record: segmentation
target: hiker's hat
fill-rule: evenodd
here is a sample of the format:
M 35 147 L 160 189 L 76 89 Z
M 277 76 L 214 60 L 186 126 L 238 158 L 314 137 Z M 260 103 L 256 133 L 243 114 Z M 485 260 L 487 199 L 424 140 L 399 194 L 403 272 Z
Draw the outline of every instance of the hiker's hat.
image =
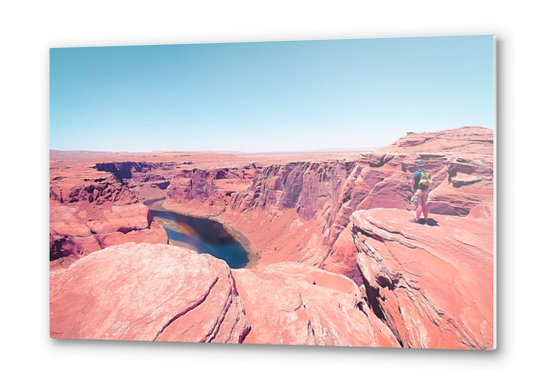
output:
M 425 161 L 423 160 L 419 160 L 417 163 L 418 166 L 421 167 L 425 166 Z

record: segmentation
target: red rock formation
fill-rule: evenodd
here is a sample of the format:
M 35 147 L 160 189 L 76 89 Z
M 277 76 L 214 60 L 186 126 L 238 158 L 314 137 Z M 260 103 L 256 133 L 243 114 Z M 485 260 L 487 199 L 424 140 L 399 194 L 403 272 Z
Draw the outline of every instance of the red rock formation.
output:
M 368 211 L 354 212 L 352 232 L 358 252 L 357 259 L 372 310 L 387 324 L 404 347 L 424 348 L 479 349 L 493 349 L 493 224 L 492 219 L 433 215 L 437 222 L 434 226 L 414 224 L 407 221 L 410 216 L 406 211 L 391 209 L 375 209 Z
M 323 266 L 324 270 L 346 276 L 355 281 L 358 286 L 362 286 L 363 282 L 356 260 L 357 250 L 353 238 L 352 227 L 353 223 L 351 221 L 346 228 L 340 235 L 334 245 Z
M 247 317 L 252 329 L 244 343 L 266 344 L 391 347 L 400 347 L 393 335 L 373 314 L 367 314 L 368 309 L 363 302 L 363 296 L 356 284 L 345 277 L 296 263 L 279 263 L 249 270 L 243 269 L 233 271 L 237 287 L 246 307 Z
M 253 329 L 246 342 L 304 344 L 398 346 L 424 348 L 459 348 L 492 349 L 493 343 L 493 131 L 479 127 L 464 127 L 459 129 L 430 133 L 410 133 L 386 148 L 370 153 L 347 157 L 299 154 L 295 156 L 239 156 L 223 154 L 152 154 L 157 164 L 168 164 L 166 170 L 148 163 L 144 155 L 95 155 L 87 162 L 68 162 L 58 153 L 51 172 L 51 249 L 68 256 L 57 260 L 51 264 L 51 286 L 58 287 L 66 267 L 83 251 L 83 255 L 106 246 L 139 239 L 144 231 L 153 229 L 152 221 L 143 222 L 144 210 L 131 200 L 134 196 L 151 197 L 152 183 L 171 182 L 167 190 L 155 188 L 162 195 L 167 192 L 164 208 L 189 215 L 210 217 L 225 224 L 253 252 L 251 267 L 259 263 L 259 268 L 234 272 Z M 409 223 L 412 213 L 410 181 L 419 159 L 424 159 L 433 180 L 429 197 L 430 215 L 437 219 L 439 226 L 423 226 Z M 345 275 L 360 287 L 350 291 L 316 282 L 316 273 Z M 103 163 L 100 167 L 116 175 L 113 181 L 94 168 L 99 159 Z M 150 231 L 144 242 L 162 242 L 163 238 Z M 99 214 L 101 204 L 109 209 L 89 225 L 87 219 Z M 86 184 L 110 183 L 109 187 L 90 188 Z M 55 236 L 62 232 L 62 247 Z M 285 261 L 297 262 L 304 265 L 293 266 Z M 280 319 L 278 327 L 269 319 Z M 318 272 L 310 265 L 326 270 Z
M 50 260 L 56 260 L 62 258 L 69 258 L 59 262 L 67 266 L 73 260 L 109 246 L 132 241 L 140 243 L 162 243 L 167 244 L 167 235 L 164 229 L 152 218 L 147 207 L 139 203 L 129 190 L 109 174 L 85 169 L 83 175 L 68 171 L 61 172 L 57 171 L 51 181 L 50 194 Z
M 165 198 L 166 190 L 170 183 L 170 179 L 174 176 L 178 164 L 174 162 L 142 162 L 126 161 L 124 162 L 116 162 L 98 163 L 94 166 L 97 170 L 105 172 L 110 172 L 138 198 L 149 200 Z
M 311 264 L 349 277 L 359 284 L 367 283 L 373 305 L 372 310 L 389 325 L 403 345 L 411 347 L 491 349 L 493 344 L 493 282 L 492 278 L 493 200 L 493 131 L 478 127 L 466 127 L 458 129 L 433 133 L 410 134 L 388 147 L 370 154 L 364 154 L 355 162 L 314 163 L 306 162 L 272 165 L 263 168 L 246 191 L 233 191 L 231 200 L 222 202 L 220 210 L 214 212 L 215 218 L 241 231 L 261 254 L 260 265 L 289 261 Z M 423 158 L 433 178 L 429 200 L 431 215 L 439 214 L 449 216 L 440 227 L 413 227 L 415 231 L 433 231 L 428 241 L 440 242 L 440 247 L 429 260 L 456 256 L 453 272 L 445 268 L 449 260 L 439 266 L 444 271 L 434 271 L 438 278 L 420 273 L 428 283 L 422 287 L 429 294 L 415 294 L 422 289 L 410 279 L 408 283 L 415 287 L 408 293 L 402 288 L 385 297 L 376 295 L 403 281 L 390 279 L 371 281 L 360 272 L 368 263 L 357 254 L 365 254 L 365 243 L 374 247 L 376 253 L 390 254 L 390 266 L 396 255 L 372 238 L 360 244 L 356 237 L 356 223 L 349 220 L 354 211 L 378 212 L 381 207 L 395 209 L 385 211 L 399 232 L 403 226 L 410 227 L 408 211 L 413 209 L 410 203 L 410 177 L 417 169 L 416 162 Z M 405 244 L 395 239 L 389 247 L 397 252 L 398 257 L 409 255 L 408 264 L 420 256 L 425 261 L 429 256 L 410 252 L 411 248 L 427 249 L 426 243 L 416 237 Z M 470 242 L 480 245 L 481 255 L 473 256 L 473 260 L 485 259 L 485 263 L 475 265 L 470 258 L 471 246 L 461 247 L 462 236 L 453 237 L 465 228 L 470 230 Z M 189 199 L 172 208 L 181 210 L 189 205 L 196 214 L 208 214 L 207 202 L 210 197 L 201 194 L 196 207 Z M 443 289 L 443 281 L 450 285 L 461 284 L 473 288 L 473 296 L 468 298 L 465 289 Z M 373 223 L 376 227 L 390 225 L 384 219 L 383 224 Z M 439 307 L 442 300 L 454 305 Z M 469 262 L 468 272 L 462 266 L 462 262 Z M 482 276 L 479 280 L 474 279 L 472 273 Z M 207 179 L 210 186 L 213 182 L 212 177 Z
M 353 256 L 347 262 L 327 259 L 337 253 L 333 251 L 335 244 L 347 226 L 354 211 L 378 208 L 395 208 L 412 211 L 410 178 L 417 169 L 416 162 L 423 158 L 433 179 L 429 201 L 432 213 L 460 216 L 467 216 L 472 208 L 492 202 L 493 192 L 492 129 L 465 127 L 454 130 L 422 134 L 410 134 L 388 147 L 371 154 L 363 154 L 355 161 L 340 160 L 321 162 L 301 161 L 250 168 L 255 171 L 250 179 L 241 174 L 241 169 L 185 170 L 178 172 L 169 189 L 164 207 L 178 212 L 199 216 L 210 216 L 242 233 L 253 248 L 259 252 L 261 265 L 285 261 L 297 261 L 324 268 L 357 279 L 357 267 Z M 429 150 L 447 150 L 448 152 L 428 153 Z M 460 143 L 464 143 L 467 151 L 462 153 Z
M 472 209 L 480 205 L 492 204 L 493 200 L 493 158 L 486 156 L 478 156 L 480 157 L 462 158 L 455 158 L 449 165 L 447 169 L 447 177 L 439 186 L 430 192 L 428 205 L 433 213 L 458 216 L 467 216 Z
M 50 292 L 50 333 L 52 338 L 127 340 L 206 342 L 241 343 L 250 329 L 245 317 L 243 304 L 237 293 L 231 273 L 225 262 L 208 255 L 166 245 L 157 245 L 126 243 L 96 252 L 73 263 L 62 276 L 57 276 Z
M 409 132 L 405 135 L 390 145 L 377 151 L 381 153 L 397 153 L 395 152 L 407 153 L 411 152 L 418 153 L 426 152 L 431 153 L 447 152 L 452 153 L 471 153 L 479 155 L 493 153 L 493 130 L 478 126 L 474 127 L 467 126 L 456 129 L 445 130 L 436 132 L 425 132 L 421 133 Z
M 337 215 L 338 205 L 344 182 L 355 166 L 353 162 L 336 161 L 320 163 L 299 162 L 271 165 L 260 170 L 256 166 L 252 181 L 239 172 L 223 171 L 221 179 L 217 177 L 219 170 L 209 172 L 197 170 L 189 172 L 181 171 L 172 181 L 164 207 L 183 213 L 204 216 L 212 216 L 217 220 L 234 227 L 237 231 L 243 233 L 261 254 L 261 263 L 267 264 L 279 261 L 302 261 L 314 265 L 322 264 L 328 245 L 328 239 L 339 234 L 328 232 Z
M 282 263 L 249 270 L 244 269 L 231 271 L 224 262 L 213 257 L 176 247 L 161 245 L 127 243 L 102 250 L 76 261 L 66 270 L 55 271 L 50 294 L 50 333 L 54 338 L 205 342 L 355 346 L 400 347 L 392 332 L 369 309 L 365 294 L 348 278 L 296 263 Z
M 180 170 L 172 180 L 172 184 L 167 193 L 167 198 L 170 203 L 183 204 L 188 211 L 195 210 L 201 210 L 200 215 L 203 213 L 207 215 L 217 214 L 223 212 L 230 203 L 233 195 L 246 190 L 251 184 L 255 174 L 260 172 L 261 166 L 255 164 L 251 164 L 238 168 L 221 168 L 206 170 L 195 169 L 191 170 Z

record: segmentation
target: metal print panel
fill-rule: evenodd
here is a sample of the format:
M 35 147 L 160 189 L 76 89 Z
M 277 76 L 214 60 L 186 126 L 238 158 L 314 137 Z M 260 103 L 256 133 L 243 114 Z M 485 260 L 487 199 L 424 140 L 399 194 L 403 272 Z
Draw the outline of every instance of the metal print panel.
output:
M 50 332 L 51 338 L 369 347 L 491 350 L 495 348 L 494 154 L 494 36 L 459 36 L 407 38 L 72 48 L 55 48 L 50 50 Z

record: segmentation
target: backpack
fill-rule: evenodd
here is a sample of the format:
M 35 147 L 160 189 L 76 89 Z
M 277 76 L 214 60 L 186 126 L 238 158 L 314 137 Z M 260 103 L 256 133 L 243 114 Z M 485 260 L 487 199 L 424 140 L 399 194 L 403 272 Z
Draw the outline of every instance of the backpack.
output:
M 428 171 L 422 170 L 421 173 L 421 177 L 418 185 L 426 188 L 431 184 L 431 176 Z

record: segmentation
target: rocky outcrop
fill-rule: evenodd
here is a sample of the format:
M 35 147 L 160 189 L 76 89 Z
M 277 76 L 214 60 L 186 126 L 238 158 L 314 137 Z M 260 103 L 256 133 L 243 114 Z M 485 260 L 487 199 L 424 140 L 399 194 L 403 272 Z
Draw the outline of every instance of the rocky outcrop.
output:
M 186 170 L 188 169 L 181 170 L 175 175 L 167 192 L 167 200 L 171 203 L 185 205 L 185 209 L 190 210 L 199 210 L 199 214 L 214 215 L 221 213 L 230 205 L 234 195 L 247 190 L 255 176 L 260 173 L 262 166 L 254 163 L 238 168 L 217 168 L 205 170 L 198 169 Z
M 294 162 L 283 164 L 275 164 L 264 167 L 253 166 L 249 169 L 253 170 L 248 178 L 238 170 L 180 171 L 172 181 L 164 207 L 187 214 L 205 216 L 211 216 L 215 219 L 231 226 L 244 235 L 261 254 L 261 263 L 266 264 L 283 261 L 300 261 L 316 266 L 321 265 L 326 254 L 328 245 L 339 232 L 330 231 L 337 216 L 342 189 L 345 181 L 356 166 L 353 162 L 344 161 L 320 162 Z
M 408 132 L 407 135 L 402 137 L 387 147 L 378 150 L 378 152 L 385 153 L 407 152 L 420 153 L 440 153 L 444 152 L 453 153 L 471 153 L 476 155 L 493 153 L 493 130 L 478 126 L 467 126 L 459 128 L 435 132 L 421 132 L 423 133 Z
M 354 161 L 337 160 L 320 162 L 302 161 L 247 167 L 252 170 L 250 177 L 245 176 L 243 168 L 206 170 L 198 169 L 179 171 L 171 182 L 164 207 L 178 212 L 199 216 L 210 216 L 234 228 L 245 236 L 247 240 L 260 254 L 260 265 L 289 261 L 301 262 L 345 275 L 360 282 L 356 264 L 349 256 L 347 261 L 341 256 L 348 246 L 341 238 L 353 212 L 378 208 L 394 208 L 408 211 L 414 209 L 410 202 L 411 194 L 410 178 L 417 169 L 417 160 L 424 159 L 433 181 L 429 198 L 431 213 L 466 217 L 476 207 L 492 203 L 493 195 L 492 129 L 465 127 L 455 130 L 418 134 L 410 134 L 388 147 L 373 153 L 362 154 Z M 463 152 L 459 143 L 463 143 L 467 150 Z
M 353 213 L 352 237 L 358 252 L 357 261 L 372 311 L 389 326 L 402 346 L 413 348 L 488 349 L 493 349 L 493 219 L 434 215 L 428 225 L 413 224 L 406 221 L 410 216 L 406 211 L 385 209 L 368 210 Z
M 71 264 L 67 270 L 57 270 L 52 275 L 50 299 L 50 335 L 54 338 L 167 341 L 307 345 L 399 347 L 399 343 L 387 326 L 370 311 L 365 291 L 348 278 L 296 263 L 281 263 L 253 269 L 230 270 L 224 262 L 208 255 L 172 246 L 126 243 L 96 252 Z
M 325 261 L 323 269 L 330 272 L 340 274 L 350 278 L 359 286 L 363 286 L 363 281 L 356 261 L 357 249 L 353 240 L 352 224 L 350 221 L 346 229 L 341 234 L 333 246 L 331 251 Z
M 493 157 L 479 156 L 468 158 L 464 156 L 455 158 L 449 164 L 447 168 L 447 176 L 439 186 L 430 192 L 428 203 L 433 213 L 446 215 L 459 216 L 467 216 L 471 210 L 479 206 L 488 205 L 492 205 L 493 201 Z
M 102 175 L 97 175 L 83 178 L 76 175 L 58 176 L 52 179 L 50 186 L 50 199 L 55 203 L 60 204 L 71 205 L 81 203 L 95 204 L 99 206 L 107 202 L 125 205 L 137 202 L 137 199 L 123 186 L 108 174 Z
M 262 158 L 258 160 L 222 154 L 171 154 L 152 166 L 146 161 L 109 161 L 68 169 L 73 166 L 59 159 L 51 173 L 51 256 L 51 286 L 58 298 L 62 297 L 62 285 L 69 286 L 78 265 L 82 266 L 81 276 L 94 270 L 85 260 L 107 251 L 122 249 L 115 245 L 126 242 L 167 243 L 164 230 L 155 223 L 139 200 L 166 196 L 163 208 L 194 216 L 211 217 L 227 226 L 244 246 L 257 254 L 251 261 L 251 268 L 228 272 L 231 283 L 220 285 L 220 291 L 233 298 L 203 299 L 205 303 L 220 302 L 230 309 L 217 312 L 198 305 L 202 312 L 178 312 L 185 321 L 177 323 L 175 313 L 161 335 L 183 334 L 199 340 L 198 317 L 217 319 L 224 315 L 224 321 L 209 320 L 211 329 L 231 329 L 232 338 L 217 335 L 212 341 L 283 344 L 376 346 L 422 348 L 493 349 L 493 131 L 479 127 L 464 127 L 459 129 L 430 133 L 410 133 L 386 148 L 348 158 Z M 425 225 L 409 223 L 412 213 L 410 180 L 421 158 L 433 179 L 429 196 L 431 222 Z M 98 314 L 105 308 L 115 314 L 100 320 L 116 332 L 110 318 L 126 319 L 129 314 L 100 304 Z M 159 246 L 142 245 L 147 262 L 167 250 Z M 63 303 L 56 313 L 69 312 L 69 323 L 83 324 Z M 78 325 L 65 333 L 58 333 L 59 337 L 80 337 Z M 199 278 L 182 281 L 186 290 L 193 284 L 199 287 Z M 252 327 L 249 333 L 239 313 L 246 307 L 246 320 Z M 143 264 L 138 264 L 125 275 L 130 279 Z M 138 332 L 131 328 L 125 335 L 126 339 L 137 337 Z M 119 273 L 115 290 L 124 294 Z M 65 303 L 78 295 L 72 292 L 59 301 Z M 127 328 L 143 323 L 126 320 Z M 156 183 L 170 183 L 165 190 Z M 99 250 L 81 261 L 77 258 Z M 88 289 L 81 297 L 92 296 Z
M 126 243 L 96 252 L 73 263 L 61 276 L 57 276 L 50 292 L 50 333 L 52 338 L 166 341 L 242 343 L 250 329 L 244 311 L 243 303 L 239 298 L 231 272 L 225 262 L 208 255 L 172 246 Z
M 127 187 L 137 198 L 149 200 L 164 198 L 171 179 L 175 174 L 177 167 L 177 163 L 173 162 L 163 162 L 159 161 L 153 162 L 148 161 L 144 162 L 125 161 L 123 162 L 117 162 L 97 163 L 93 168 L 103 172 L 108 172 L 114 175 L 118 181 Z
M 147 207 L 139 203 L 129 190 L 110 175 L 105 177 L 79 178 L 67 175 L 52 180 L 50 190 L 50 261 L 66 258 L 57 262 L 66 265 L 74 260 L 106 247 L 132 241 L 139 243 L 160 243 L 167 244 L 167 235 L 164 229 L 152 218 Z
M 491 349 L 493 345 L 493 144 L 493 130 L 477 127 L 464 127 L 459 129 L 432 133 L 410 134 L 384 149 L 360 156 L 356 161 L 315 162 L 297 162 L 265 166 L 245 190 L 232 191 L 231 200 L 222 200 L 220 209 L 212 212 L 206 207 L 214 195 L 212 188 L 201 189 L 195 205 L 188 194 L 176 208 L 191 207 L 193 213 L 210 213 L 242 232 L 261 253 L 260 265 L 292 261 L 310 265 L 348 277 L 366 290 L 370 312 L 390 328 L 398 342 L 404 347 L 433 348 Z M 430 214 L 439 223 L 422 226 L 407 222 L 412 215 L 410 180 L 419 159 L 424 160 L 433 180 L 429 197 Z M 259 286 L 269 285 L 257 275 L 242 270 L 239 275 Z M 313 342 L 303 326 L 296 336 L 299 343 Z M 211 176 L 205 178 L 212 187 L 214 180 Z M 186 186 L 190 187 L 190 178 L 185 178 Z
M 353 281 L 341 276 L 296 263 L 278 263 L 249 270 L 241 269 L 233 271 L 237 287 L 246 307 L 247 318 L 252 328 L 244 343 L 267 344 L 348 346 L 399 347 L 394 336 L 384 324 L 369 311 L 364 300 L 364 296 Z

